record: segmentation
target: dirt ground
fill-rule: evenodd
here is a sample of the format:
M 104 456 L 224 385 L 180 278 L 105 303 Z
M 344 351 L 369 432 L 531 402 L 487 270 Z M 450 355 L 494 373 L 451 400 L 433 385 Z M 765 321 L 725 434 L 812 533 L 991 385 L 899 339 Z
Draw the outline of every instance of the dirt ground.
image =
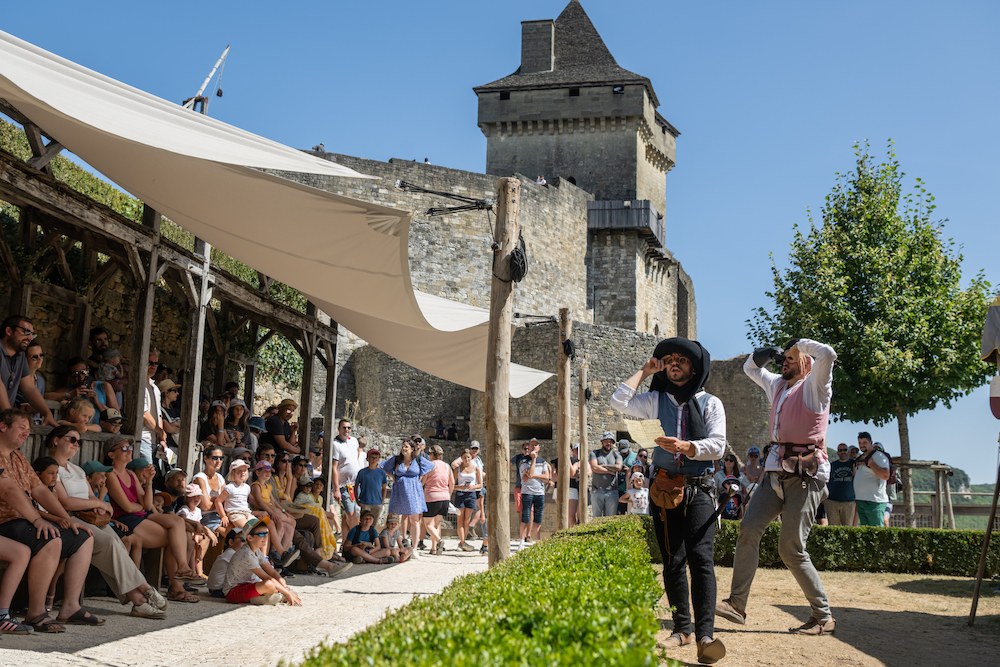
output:
M 834 666 L 940 667 L 944 665 L 984 666 L 1000 664 L 1000 594 L 994 594 L 997 582 L 984 581 L 974 626 L 968 626 L 974 580 L 956 577 L 878 573 L 820 572 L 837 624 L 834 635 L 815 637 L 792 635 L 787 629 L 803 624 L 809 617 L 809 606 L 788 570 L 760 569 L 755 578 L 748 607 L 747 625 L 739 626 L 716 616 L 716 634 L 727 646 L 727 657 L 718 664 L 730 667 L 757 665 L 826 667 Z M 694 645 L 666 652 L 666 656 L 686 664 L 697 664 Z M 718 598 L 727 598 L 733 570 L 717 566 Z M 664 640 L 672 631 L 671 614 L 663 612 L 658 640 Z M 668 604 L 665 595 L 660 602 L 665 608 Z

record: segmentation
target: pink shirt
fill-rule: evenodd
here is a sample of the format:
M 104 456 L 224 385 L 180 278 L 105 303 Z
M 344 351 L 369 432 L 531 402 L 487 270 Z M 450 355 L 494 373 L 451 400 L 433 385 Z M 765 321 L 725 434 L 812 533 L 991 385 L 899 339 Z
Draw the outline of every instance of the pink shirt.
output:
M 424 493 L 426 502 L 435 502 L 450 500 L 449 482 L 451 472 L 447 465 L 442 461 L 438 460 L 433 462 L 435 468 L 424 477 Z

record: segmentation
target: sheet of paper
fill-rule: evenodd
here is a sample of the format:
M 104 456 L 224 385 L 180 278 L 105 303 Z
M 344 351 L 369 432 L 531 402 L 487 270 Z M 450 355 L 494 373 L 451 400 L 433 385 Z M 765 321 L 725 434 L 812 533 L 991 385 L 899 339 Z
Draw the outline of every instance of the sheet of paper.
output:
M 658 446 L 654 443 L 656 437 L 666 437 L 659 419 L 648 419 L 646 420 L 626 420 L 625 422 L 630 436 L 632 440 L 638 443 L 640 447 L 649 448 L 654 448 Z

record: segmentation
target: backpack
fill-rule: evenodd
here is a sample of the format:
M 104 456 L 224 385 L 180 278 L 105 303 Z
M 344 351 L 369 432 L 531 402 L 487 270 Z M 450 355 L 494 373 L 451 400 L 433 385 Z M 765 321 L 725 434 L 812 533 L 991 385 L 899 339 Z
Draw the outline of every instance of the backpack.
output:
M 875 443 L 871 452 L 859 460 L 860 463 L 867 464 L 876 451 L 882 453 L 887 459 L 889 463 L 889 476 L 886 481 L 887 487 L 892 486 L 896 487 L 897 492 L 902 490 L 902 486 L 897 474 L 897 470 L 892 458 L 888 453 L 886 453 L 880 444 Z

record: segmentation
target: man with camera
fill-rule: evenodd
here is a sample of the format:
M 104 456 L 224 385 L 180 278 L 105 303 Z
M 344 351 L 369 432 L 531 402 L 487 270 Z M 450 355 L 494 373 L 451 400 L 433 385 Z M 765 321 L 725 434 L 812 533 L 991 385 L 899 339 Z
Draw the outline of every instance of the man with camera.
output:
M 677 337 L 660 341 L 651 358 L 631 377 L 618 387 L 611 399 L 611 407 L 631 416 L 659 421 L 665 436 L 656 438 L 652 456 L 650 492 L 650 511 L 664 563 L 663 580 L 669 603 L 675 608 L 673 633 L 662 645 L 672 649 L 696 642 L 698 663 L 713 664 L 726 655 L 724 643 L 714 637 L 714 609 L 716 597 L 714 562 L 714 543 L 716 516 L 713 462 L 724 455 L 726 442 L 726 418 L 722 401 L 702 390 L 711 370 L 710 355 L 698 341 Z M 636 394 L 641 382 L 652 375 L 649 392 Z M 690 565 L 691 599 L 689 603 L 688 577 L 686 569 Z

